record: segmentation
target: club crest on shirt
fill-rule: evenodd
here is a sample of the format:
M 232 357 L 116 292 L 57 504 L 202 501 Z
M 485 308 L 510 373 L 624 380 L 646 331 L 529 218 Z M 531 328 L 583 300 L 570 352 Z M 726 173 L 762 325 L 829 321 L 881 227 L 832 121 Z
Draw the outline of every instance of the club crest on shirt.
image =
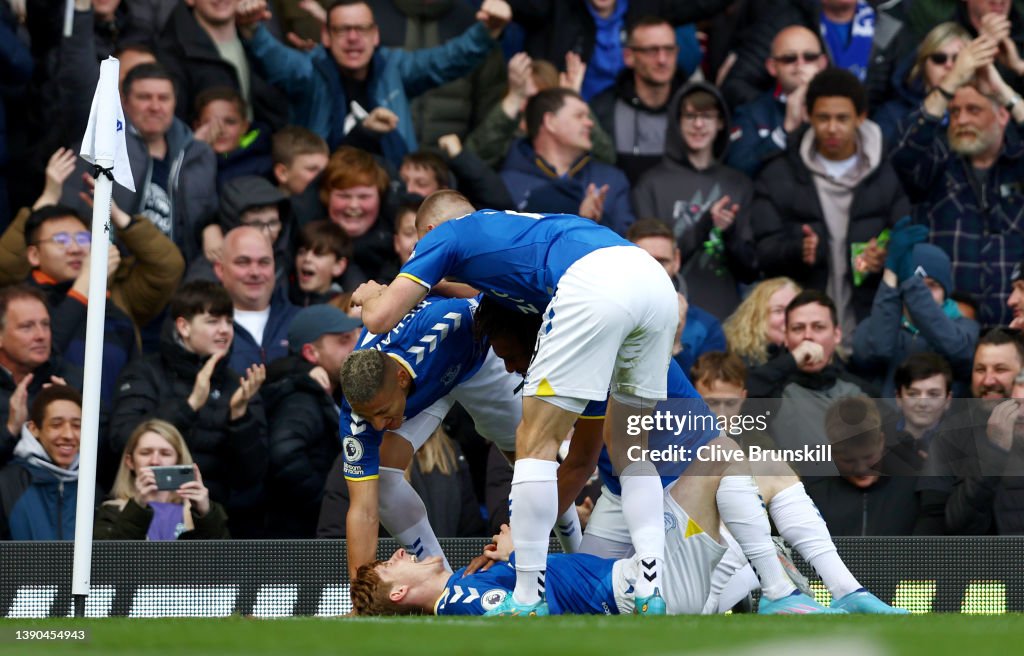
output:
M 495 608 L 502 603 L 508 594 L 506 590 L 500 589 L 491 589 L 484 593 L 481 599 L 481 605 L 485 611 L 489 611 Z
M 665 532 L 667 533 L 676 529 L 678 525 L 675 517 L 672 513 L 666 512 L 664 514 L 664 524 Z

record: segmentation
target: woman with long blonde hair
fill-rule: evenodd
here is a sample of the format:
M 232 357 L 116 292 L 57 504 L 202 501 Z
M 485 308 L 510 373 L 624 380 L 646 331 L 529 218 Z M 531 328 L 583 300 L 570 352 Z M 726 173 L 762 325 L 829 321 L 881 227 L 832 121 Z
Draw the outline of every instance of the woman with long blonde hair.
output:
M 785 307 L 802 290 L 794 281 L 786 277 L 777 277 L 761 281 L 723 324 L 723 330 L 726 336 L 729 351 L 740 357 L 748 368 L 763 364 L 774 355 L 784 342 L 785 336 Z
M 109 499 L 98 508 L 94 529 L 94 539 L 137 539 L 160 540 L 191 539 L 228 539 L 227 515 L 220 505 L 210 500 L 208 490 L 203 483 L 201 474 L 180 432 L 169 422 L 152 418 L 139 424 L 128 439 Z M 173 490 L 158 490 L 153 466 L 192 465 L 194 478 Z

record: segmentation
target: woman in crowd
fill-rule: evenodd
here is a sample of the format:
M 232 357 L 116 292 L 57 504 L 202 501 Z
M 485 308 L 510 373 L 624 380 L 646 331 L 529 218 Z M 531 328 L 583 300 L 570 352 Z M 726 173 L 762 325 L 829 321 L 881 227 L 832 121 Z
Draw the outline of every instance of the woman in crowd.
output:
M 748 368 L 763 364 L 776 355 L 784 342 L 785 336 L 785 310 L 790 301 L 802 290 L 793 280 L 786 277 L 776 277 L 759 282 L 749 295 L 723 324 L 729 351 L 740 357 Z
M 163 420 L 153 419 L 140 423 L 128 440 L 111 493 L 112 498 L 98 507 L 93 538 L 126 540 L 225 539 L 230 538 L 227 528 L 227 516 L 222 506 L 211 500 L 198 466 L 193 460 L 181 434 L 173 425 Z M 153 466 L 192 465 L 195 479 L 184 483 L 176 490 L 158 490 Z

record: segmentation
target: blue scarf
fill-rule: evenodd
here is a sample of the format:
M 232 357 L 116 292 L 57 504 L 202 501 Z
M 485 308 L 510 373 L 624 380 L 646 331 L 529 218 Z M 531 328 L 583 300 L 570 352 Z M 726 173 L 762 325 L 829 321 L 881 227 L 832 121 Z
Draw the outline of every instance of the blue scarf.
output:
M 822 16 L 820 30 L 834 66 L 850 71 L 861 81 L 865 80 L 871 53 L 875 28 L 876 12 L 865 0 L 858 0 L 857 10 L 851 23 L 835 23 Z
M 580 95 L 587 101 L 613 84 L 620 70 L 624 66 L 622 56 L 623 35 L 625 27 L 625 15 L 628 9 L 628 0 L 618 0 L 612 14 L 607 18 L 600 17 L 589 3 L 585 3 L 595 22 L 596 28 L 594 51 L 589 60 Z
M 956 302 L 948 298 L 943 301 L 942 308 L 943 312 L 946 317 L 952 320 L 956 320 L 963 317 Z M 911 334 L 916 335 L 920 332 L 918 328 L 912 324 L 905 314 L 901 318 L 901 324 L 904 329 L 908 330 Z

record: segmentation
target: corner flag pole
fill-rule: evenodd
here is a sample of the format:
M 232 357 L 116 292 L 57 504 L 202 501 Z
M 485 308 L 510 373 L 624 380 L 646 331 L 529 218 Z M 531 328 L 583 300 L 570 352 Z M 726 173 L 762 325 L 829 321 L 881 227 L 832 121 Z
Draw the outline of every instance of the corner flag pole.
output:
M 134 190 L 124 138 L 125 128 L 117 86 L 119 61 L 109 56 L 101 65 L 99 78 L 81 151 L 82 157 L 94 165 L 95 186 L 91 230 L 93 236 L 90 261 L 84 368 L 83 400 L 72 590 L 76 617 L 84 617 L 86 598 L 90 591 L 93 523 L 94 517 L 102 361 L 107 284 L 108 246 L 112 240 L 110 221 L 112 187 L 114 179 Z

